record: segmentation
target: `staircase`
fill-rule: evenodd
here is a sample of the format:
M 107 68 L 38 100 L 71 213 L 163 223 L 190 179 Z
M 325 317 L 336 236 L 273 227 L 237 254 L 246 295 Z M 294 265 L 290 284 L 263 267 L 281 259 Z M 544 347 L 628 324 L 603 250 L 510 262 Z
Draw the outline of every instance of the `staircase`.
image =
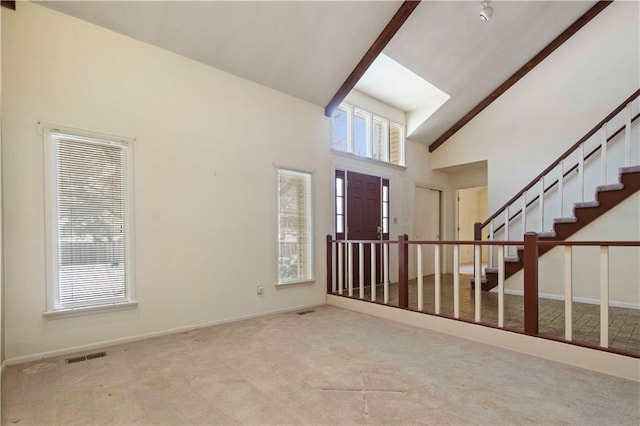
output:
M 485 228 L 486 239 L 502 241 L 515 240 L 521 241 L 525 232 L 537 232 L 540 241 L 565 240 L 640 190 L 640 158 L 632 159 L 632 126 L 640 117 L 640 113 L 632 114 L 632 108 L 640 109 L 639 89 L 611 113 L 510 200 L 483 223 L 477 223 L 475 239 L 480 241 Z M 517 247 L 505 255 L 505 280 L 523 268 L 523 247 Z M 490 290 L 498 285 L 498 268 L 490 251 L 488 266 L 485 270 L 481 285 L 483 291 Z M 600 160 L 601 179 L 598 184 L 585 189 L 585 169 L 598 167 L 597 156 Z M 624 156 L 607 156 L 608 145 L 619 143 L 624 140 Z M 545 217 L 545 203 L 551 200 L 560 206 L 552 221 Z M 618 180 L 612 183 L 607 182 L 607 167 L 613 162 L 618 169 Z M 571 200 L 565 189 L 568 183 L 578 186 L 577 201 Z M 572 215 L 564 215 L 563 205 L 573 205 Z M 595 140 L 597 146 L 585 156 L 585 148 Z M 539 246 L 540 257 L 550 250 L 552 246 Z M 595 191 L 595 198 L 591 201 L 583 194 Z M 620 122 L 625 123 L 613 132 L 607 131 Z M 526 220 L 533 215 L 538 219 L 536 225 Z M 640 154 L 640 140 L 634 140 L 634 145 Z M 473 278 L 470 285 L 475 289 L 475 283 Z M 551 224 L 551 229 L 544 227 Z

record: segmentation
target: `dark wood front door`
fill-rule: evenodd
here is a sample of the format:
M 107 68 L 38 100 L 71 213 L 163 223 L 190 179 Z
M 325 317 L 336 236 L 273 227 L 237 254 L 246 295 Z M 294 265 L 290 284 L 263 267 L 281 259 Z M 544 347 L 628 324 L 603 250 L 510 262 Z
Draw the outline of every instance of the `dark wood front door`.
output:
M 381 236 L 381 178 L 353 172 L 347 172 L 347 240 L 379 240 Z M 371 281 L 371 251 L 370 244 L 365 244 L 364 251 L 364 283 L 368 286 Z M 359 247 L 356 243 L 353 252 L 354 287 L 359 287 Z M 376 248 L 376 283 L 381 282 L 380 275 L 380 248 L 379 244 Z

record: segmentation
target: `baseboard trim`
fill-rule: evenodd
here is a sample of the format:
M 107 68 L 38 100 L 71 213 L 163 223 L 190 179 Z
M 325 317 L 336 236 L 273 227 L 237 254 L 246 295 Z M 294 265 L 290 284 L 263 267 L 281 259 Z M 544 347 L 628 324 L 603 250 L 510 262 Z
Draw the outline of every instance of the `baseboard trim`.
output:
M 8 358 L 2 363 L 2 369 L 7 365 L 13 365 L 80 352 L 91 350 L 100 349 L 111 346 L 139 341 L 157 337 L 219 325 L 240 321 L 302 310 L 322 306 L 326 302 L 317 302 L 319 303 L 308 304 L 285 308 L 261 313 L 228 318 L 197 324 L 173 328 L 165 330 L 140 334 L 133 336 L 106 340 L 89 344 L 75 346 L 32 354 Z
M 615 307 L 634 309 L 640 310 L 640 304 L 636 304 L 624 302 L 610 301 L 608 306 Z M 573 301 L 575 302 L 589 304 L 599 305 L 601 300 L 596 299 L 577 297 L 573 296 Z M 539 293 L 539 297 L 541 298 L 564 301 L 564 295 L 553 294 L 543 293 Z M 505 294 L 523 296 L 524 292 L 521 290 L 509 289 L 505 289 Z
M 640 382 L 640 363 L 639 359 L 608 352 L 591 349 L 503 330 L 412 311 L 405 310 L 376 303 L 372 303 L 335 295 L 327 295 L 327 304 L 337 307 L 390 320 L 409 325 L 478 342 L 529 355 L 634 381 Z

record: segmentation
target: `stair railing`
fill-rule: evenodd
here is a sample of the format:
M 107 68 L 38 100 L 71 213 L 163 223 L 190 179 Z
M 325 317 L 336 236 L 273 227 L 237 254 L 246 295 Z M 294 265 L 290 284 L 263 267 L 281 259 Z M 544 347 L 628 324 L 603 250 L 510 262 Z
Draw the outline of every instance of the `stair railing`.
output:
M 607 145 L 624 130 L 624 167 L 630 166 L 632 162 L 631 140 L 632 126 L 640 117 L 640 113 L 632 114 L 632 104 L 640 95 L 640 89 L 638 89 L 615 109 L 574 144 L 487 219 L 482 223 L 476 223 L 474 237 L 475 241 L 482 240 L 483 229 L 487 228 L 487 239 L 493 241 L 498 232 L 503 232 L 502 240 L 509 241 L 511 236 L 517 235 L 516 239 L 521 239 L 524 234 L 529 231 L 536 231 L 544 235 L 546 222 L 545 221 L 545 195 L 556 188 L 558 194 L 559 218 L 564 217 L 564 209 L 567 205 L 564 181 L 577 171 L 578 185 L 578 202 L 584 202 L 585 186 L 585 165 L 591 160 L 595 159 L 596 154 L 600 153 L 600 185 L 607 185 Z M 537 206 L 539 211 L 537 229 L 532 229 L 531 222 L 527 222 L 528 217 L 527 210 Z M 624 111 L 624 123 L 615 131 L 609 135 L 608 128 L 612 120 Z M 585 155 L 585 143 L 600 131 L 600 143 Z M 488 255 L 488 265 L 494 268 L 494 249 L 490 248 Z M 514 233 L 515 222 L 519 217 L 521 232 Z M 571 162 L 571 158 L 576 156 L 577 160 L 567 169 L 565 163 Z M 552 182 L 545 186 L 545 179 L 548 175 Z M 549 176 L 554 170 L 558 175 Z M 640 164 L 640 157 L 636 163 Z M 508 249 L 505 255 L 509 255 Z

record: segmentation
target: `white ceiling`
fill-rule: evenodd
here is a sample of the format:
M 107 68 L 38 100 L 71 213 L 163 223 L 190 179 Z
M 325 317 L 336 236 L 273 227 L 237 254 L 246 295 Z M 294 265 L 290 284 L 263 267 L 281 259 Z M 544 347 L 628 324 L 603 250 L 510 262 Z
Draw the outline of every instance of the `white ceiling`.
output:
M 324 107 L 329 101 L 400 6 L 401 1 L 312 2 L 277 1 L 44 1 L 37 3 L 137 39 L 196 60 Z
M 193 59 L 322 106 L 326 105 L 400 6 L 401 1 L 326 1 L 278 2 L 273 1 L 241 2 L 206 1 L 192 2 L 103 2 L 89 1 L 47 2 L 40 3 L 46 6 Z M 415 123 L 412 138 L 430 144 L 592 6 L 596 1 L 493 1 L 494 15 L 488 23 L 480 22 L 480 1 L 423 1 L 385 49 L 385 54 L 452 97 L 423 124 L 420 118 L 424 108 L 408 113 L 408 124 Z
M 489 22 L 483 22 L 479 17 L 481 7 L 479 1 L 423 1 L 385 49 L 384 53 L 451 96 L 449 100 L 413 132 L 412 139 L 430 144 L 479 103 L 597 2 L 594 1 L 494 1 L 490 3 L 494 10 L 493 16 Z M 408 122 L 413 121 L 409 112 Z

